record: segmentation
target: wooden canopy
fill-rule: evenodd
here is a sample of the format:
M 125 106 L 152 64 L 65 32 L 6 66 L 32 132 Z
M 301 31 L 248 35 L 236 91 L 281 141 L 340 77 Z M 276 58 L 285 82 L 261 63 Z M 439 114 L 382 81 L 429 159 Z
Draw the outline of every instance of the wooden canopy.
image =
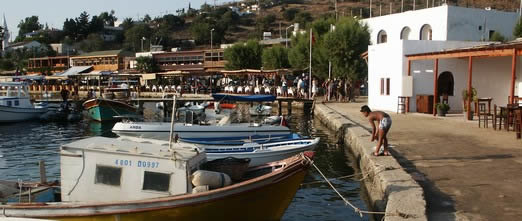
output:
M 468 95 L 467 106 L 470 110 L 472 95 L 472 74 L 473 60 L 474 58 L 489 57 L 498 57 L 502 56 L 507 57 L 512 57 L 511 84 L 509 93 L 511 98 L 508 102 L 513 103 L 514 99 L 514 92 L 516 77 L 516 57 L 522 54 L 522 41 L 517 40 L 506 43 L 491 43 L 472 47 L 453 49 L 435 52 L 422 53 L 406 55 L 408 62 L 408 76 L 411 76 L 411 62 L 418 60 L 434 60 L 434 98 L 436 102 L 438 96 L 437 92 L 438 66 L 439 59 L 464 58 L 468 58 L 468 82 L 467 87 Z M 467 111 L 467 118 L 471 120 L 471 112 Z M 407 98 L 407 111 L 409 111 L 409 98 Z M 436 109 L 434 104 L 433 110 L 434 116 L 436 113 Z

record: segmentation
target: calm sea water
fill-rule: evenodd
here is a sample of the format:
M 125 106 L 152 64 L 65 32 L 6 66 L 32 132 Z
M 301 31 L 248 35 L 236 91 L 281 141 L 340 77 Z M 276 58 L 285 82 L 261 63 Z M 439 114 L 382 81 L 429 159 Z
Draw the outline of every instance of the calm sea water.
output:
M 29 122 L 10 124 L 0 124 L 0 180 L 39 180 L 39 173 L 38 160 L 45 160 L 48 180 L 59 179 L 60 174 L 59 157 L 59 149 L 60 145 L 76 140 L 93 136 L 116 137 L 111 131 L 113 124 L 102 123 L 84 120 L 78 123 L 49 123 Z M 347 206 L 325 182 L 315 182 L 322 180 L 318 172 L 311 168 L 309 173 L 285 214 L 282 220 L 360 220 L 362 219 Z M 321 138 L 321 142 L 316 149 L 315 164 L 324 172 L 326 176 L 332 178 L 354 174 L 354 170 L 351 165 L 343 147 L 336 145 L 336 139 L 333 132 L 322 126 L 320 122 L 299 110 L 295 110 L 289 122 L 292 129 L 299 133 Z M 340 179 L 331 181 L 345 197 L 360 208 L 366 209 L 367 207 L 362 197 L 362 192 L 359 181 L 350 179 Z M 362 220 L 369 220 L 365 216 Z

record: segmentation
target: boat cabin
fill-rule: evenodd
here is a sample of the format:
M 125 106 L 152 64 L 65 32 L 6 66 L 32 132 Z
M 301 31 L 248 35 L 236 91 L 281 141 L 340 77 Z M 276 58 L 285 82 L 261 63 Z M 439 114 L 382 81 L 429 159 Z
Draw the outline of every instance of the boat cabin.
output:
M 100 202 L 138 200 L 184 194 L 193 192 L 190 175 L 198 169 L 202 163 L 206 162 L 206 153 L 198 151 L 196 145 L 175 143 L 170 150 L 168 144 L 160 145 L 149 143 L 139 143 L 126 140 L 120 140 L 112 138 L 93 137 L 66 144 L 61 147 L 61 180 L 62 190 L 61 197 L 63 201 Z
M 22 108 L 31 107 L 32 105 L 30 101 L 28 86 L 26 83 L 20 82 L 0 82 L 0 106 L 17 107 Z

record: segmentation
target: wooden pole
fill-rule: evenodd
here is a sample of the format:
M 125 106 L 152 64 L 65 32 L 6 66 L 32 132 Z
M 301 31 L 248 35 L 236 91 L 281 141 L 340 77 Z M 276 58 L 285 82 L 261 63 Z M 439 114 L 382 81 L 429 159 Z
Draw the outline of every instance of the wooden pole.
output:
M 406 113 L 410 112 L 410 97 L 407 97 L 406 100 Z M 411 76 L 411 60 L 408 60 L 407 72 L 408 76 Z
M 472 91 L 472 58 L 473 57 L 469 56 L 468 61 L 468 87 L 467 85 L 468 98 L 466 102 L 467 110 L 467 119 L 470 120 L 471 120 L 472 115 L 471 114 L 471 109 Z
M 47 183 L 46 175 L 45 162 L 44 160 L 40 160 L 39 162 L 40 178 L 40 183 L 43 184 Z
M 514 103 L 514 92 L 516 77 L 516 49 L 513 49 L 512 60 L 512 72 L 511 81 L 510 94 L 510 98 L 509 103 L 512 104 Z
M 438 100 L 438 66 L 439 60 L 437 59 L 435 59 L 434 66 L 434 71 L 433 69 L 434 77 L 434 99 L 433 104 L 434 102 L 433 109 L 433 115 L 435 116 L 437 113 L 436 105 Z

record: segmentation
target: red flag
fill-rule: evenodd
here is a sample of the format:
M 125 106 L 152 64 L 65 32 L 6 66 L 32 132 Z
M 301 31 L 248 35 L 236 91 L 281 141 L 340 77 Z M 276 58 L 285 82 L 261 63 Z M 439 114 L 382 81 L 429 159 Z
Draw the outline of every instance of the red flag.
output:
M 311 34 L 312 37 L 311 38 L 312 44 L 315 44 L 315 37 L 313 33 L 313 30 Z

